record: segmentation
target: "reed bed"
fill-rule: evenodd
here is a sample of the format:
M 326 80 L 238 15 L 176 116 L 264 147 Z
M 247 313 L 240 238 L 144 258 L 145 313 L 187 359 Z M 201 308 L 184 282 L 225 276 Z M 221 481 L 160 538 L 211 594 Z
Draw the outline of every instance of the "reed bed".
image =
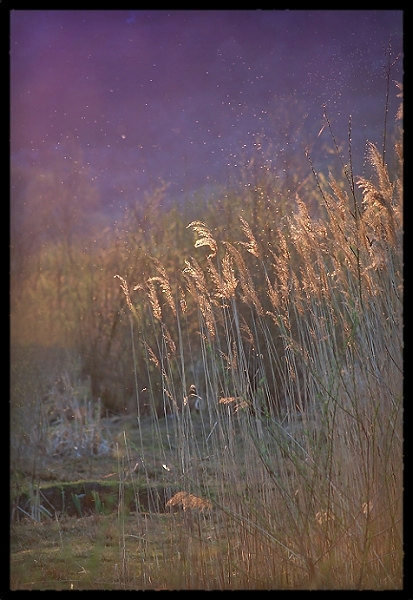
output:
M 239 241 L 218 240 L 205 222 L 193 221 L 187 227 L 193 232 L 195 252 L 187 258 L 181 271 L 170 273 L 156 260 L 154 275 L 134 286 L 118 275 L 131 313 L 133 348 L 144 347 L 151 384 L 149 406 L 158 434 L 154 442 L 160 457 L 173 468 L 181 487 L 181 510 L 173 513 L 157 563 L 143 561 L 140 566 L 147 586 L 154 579 L 159 587 L 217 589 L 401 589 L 403 568 L 402 496 L 403 492 L 402 381 L 402 230 L 402 180 L 400 174 L 392 179 L 377 147 L 369 145 L 368 154 L 374 177 L 353 179 L 352 169 L 344 171 L 343 181 L 323 179 L 314 172 L 318 209 L 310 212 L 305 198 L 295 197 L 295 211 L 283 217 L 274 242 L 263 244 L 258 231 L 241 215 Z M 196 415 L 182 399 L 193 382 L 203 398 L 203 409 Z M 151 327 L 142 327 L 136 307 L 145 305 Z M 145 545 L 150 544 L 151 528 L 149 516 Z M 138 413 L 140 387 L 136 380 Z
M 385 133 L 381 151 L 369 143 L 366 152 L 372 176 L 353 176 L 350 122 L 348 161 L 343 159 L 325 114 L 342 174 L 325 176 L 315 170 L 308 152 L 307 176 L 294 195 L 266 171 L 250 182 L 251 171 L 245 170 L 246 184 L 238 196 L 227 193 L 224 201 L 211 204 L 203 219 L 192 220 L 185 230 L 177 218 L 164 237 L 168 248 L 160 250 L 162 224 L 155 228 L 157 202 L 152 211 L 156 239 L 147 248 L 138 241 L 131 254 L 108 253 L 111 277 L 119 267 L 113 291 L 86 280 L 87 297 L 100 300 L 99 343 L 72 365 L 67 354 L 53 371 L 43 366 L 29 378 L 20 376 L 36 361 L 25 353 L 22 368 L 12 359 L 12 455 L 18 496 L 30 473 L 28 521 L 17 520 L 14 543 L 23 549 L 14 555 L 12 589 L 34 589 L 40 583 L 41 589 L 349 589 L 397 590 L 403 587 L 403 284 L 402 142 L 395 143 L 394 166 Z M 82 514 L 81 523 L 47 503 L 40 484 L 40 469 L 47 470 L 46 456 L 70 465 L 80 461 L 92 471 L 95 457 L 105 464 L 104 477 L 112 478 L 117 513 L 107 514 L 104 497 L 94 490 L 94 515 Z M 106 357 L 93 379 L 100 382 L 102 371 L 120 371 L 115 381 L 116 403 L 132 390 L 136 425 L 115 414 L 122 430 L 116 434 L 104 403 L 105 385 L 94 388 L 81 360 Z M 93 316 L 84 333 L 94 333 L 95 304 L 80 303 L 81 323 Z M 34 563 L 25 553 L 31 537 L 37 540 Z M 225 203 L 225 225 L 217 226 L 218 208 Z M 66 327 L 66 312 L 58 312 Z M 179 229 L 179 242 L 170 238 Z

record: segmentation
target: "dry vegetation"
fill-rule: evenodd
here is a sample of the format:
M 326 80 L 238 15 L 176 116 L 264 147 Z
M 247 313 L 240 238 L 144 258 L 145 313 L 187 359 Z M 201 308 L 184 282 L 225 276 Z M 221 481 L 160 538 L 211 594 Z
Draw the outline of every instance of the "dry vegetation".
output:
M 238 218 L 239 238 L 226 239 L 223 231 L 197 219 L 188 225 L 196 251 L 184 255 L 179 269 L 174 257 L 145 257 L 144 275 L 135 275 L 132 268 L 114 272 L 125 302 L 129 354 L 132 358 L 137 422 L 127 428 L 122 420 L 115 432 L 91 403 L 79 368 L 60 394 L 54 388 L 54 421 L 45 415 L 45 397 L 33 399 L 36 418 L 30 446 L 69 460 L 71 450 L 104 461 L 116 485 L 116 512 L 106 515 L 96 496 L 93 514 L 79 519 L 51 511 L 37 491 L 37 511 L 19 517 L 12 527 L 11 588 L 20 589 L 402 589 L 403 579 L 402 467 L 403 455 L 402 424 L 402 143 L 396 142 L 397 167 L 391 176 L 380 152 L 371 144 L 367 150 L 373 173 L 371 179 L 353 178 L 351 162 L 340 179 L 313 172 L 314 187 L 309 198 L 296 194 L 288 209 L 257 184 Z M 21 492 L 30 473 L 34 491 L 41 478 L 41 451 L 35 451 L 39 462 L 25 469 L 22 439 L 29 434 L 16 409 L 15 484 Z M 160 510 L 149 510 L 137 501 L 139 490 L 151 490 L 156 482 L 168 491 Z M 194 381 L 204 403 L 199 415 L 183 399 Z M 126 485 L 133 485 L 135 502 L 132 513 L 126 508 Z M 68 408 L 72 419 L 65 418 L 64 407 Z

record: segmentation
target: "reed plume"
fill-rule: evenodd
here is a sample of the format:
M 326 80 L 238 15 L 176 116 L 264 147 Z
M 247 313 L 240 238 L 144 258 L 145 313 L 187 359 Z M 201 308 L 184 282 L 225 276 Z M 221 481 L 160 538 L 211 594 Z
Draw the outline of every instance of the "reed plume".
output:
M 196 240 L 195 244 L 195 248 L 204 246 L 208 246 L 211 250 L 211 252 L 208 256 L 208 258 L 212 258 L 216 256 L 217 252 L 217 242 L 213 237 L 208 227 L 203 222 L 199 221 L 194 221 L 188 224 L 187 228 L 192 228 L 200 237 Z

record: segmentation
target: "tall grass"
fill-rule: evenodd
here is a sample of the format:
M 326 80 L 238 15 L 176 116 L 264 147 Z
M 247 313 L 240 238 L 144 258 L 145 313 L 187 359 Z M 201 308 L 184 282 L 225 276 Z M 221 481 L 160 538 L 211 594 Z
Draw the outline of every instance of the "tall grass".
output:
M 248 222 L 241 217 L 239 242 L 217 241 L 206 223 L 197 220 L 187 225 L 194 235 L 195 255 L 187 258 L 180 273 L 170 273 L 156 260 L 154 275 L 132 288 L 119 276 L 131 314 L 132 345 L 142 344 L 147 355 L 149 406 L 154 424 L 153 444 L 166 470 L 172 468 L 184 498 L 198 499 L 182 505 L 165 530 L 165 546 L 155 561 L 141 562 L 142 584 L 148 587 L 155 579 L 159 588 L 250 589 L 266 588 L 395 589 L 402 587 L 403 538 L 402 533 L 402 176 L 391 177 L 376 146 L 368 146 L 368 157 L 374 173 L 374 179 L 353 178 L 351 169 L 344 172 L 343 182 L 330 177 L 327 181 L 314 172 L 318 207 L 310 213 L 305 198 L 294 197 L 295 211 L 283 217 L 275 242 L 264 246 Z M 205 406 L 198 416 L 182 400 L 193 382 L 203 397 Z M 135 303 L 146 304 L 152 328 L 142 328 L 135 307 Z M 151 540 L 150 515 L 145 522 L 145 549 Z M 141 409 L 139 380 L 136 384 L 138 415 Z M 138 450 L 145 463 L 145 443 Z

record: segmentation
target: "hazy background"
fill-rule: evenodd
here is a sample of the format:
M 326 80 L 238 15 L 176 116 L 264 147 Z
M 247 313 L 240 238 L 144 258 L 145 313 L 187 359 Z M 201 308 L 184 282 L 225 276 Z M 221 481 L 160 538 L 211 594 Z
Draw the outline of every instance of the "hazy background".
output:
M 99 210 L 111 218 L 122 208 L 138 201 L 141 195 L 164 181 L 169 184 L 168 197 L 175 202 L 188 201 L 194 192 L 236 180 L 242 161 L 256 149 L 258 135 L 276 149 L 268 160 L 279 170 L 287 169 L 291 156 L 303 155 L 307 145 L 317 167 L 326 160 L 325 145 L 332 142 L 327 128 L 318 136 L 323 124 L 323 104 L 327 110 L 335 134 L 347 153 L 348 120 L 351 113 L 354 171 L 361 173 L 366 140 L 382 144 L 386 86 L 386 49 L 391 41 L 393 59 L 402 51 L 402 11 L 65 11 L 11 11 L 11 159 L 12 169 L 11 202 L 23 212 L 31 202 L 21 180 L 66 161 L 70 170 L 80 171 L 93 188 Z M 389 118 L 393 119 L 396 110 L 395 87 L 391 82 Z M 402 59 L 392 68 L 392 79 L 402 81 Z

